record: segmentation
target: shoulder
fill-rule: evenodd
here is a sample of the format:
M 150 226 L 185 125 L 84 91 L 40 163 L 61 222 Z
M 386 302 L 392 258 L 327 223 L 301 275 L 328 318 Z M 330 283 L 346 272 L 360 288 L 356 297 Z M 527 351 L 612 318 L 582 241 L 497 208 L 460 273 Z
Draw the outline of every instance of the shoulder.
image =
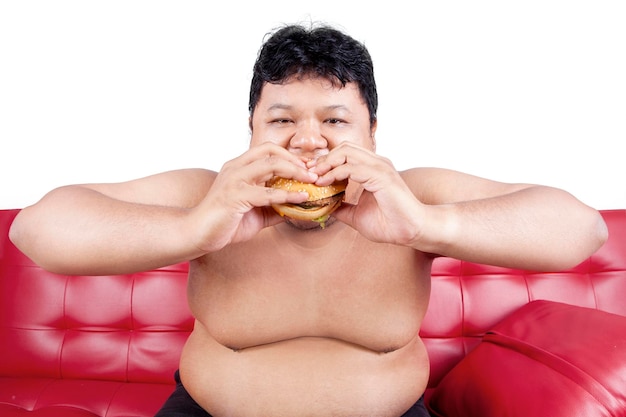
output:
M 452 203 L 493 197 L 513 192 L 529 186 L 528 184 L 517 184 L 498 181 L 450 169 L 430 167 L 418 167 L 399 172 L 401 176 L 419 200 L 427 204 L 439 204 Z
M 144 204 L 160 205 L 178 207 L 193 207 L 202 200 L 212 185 L 217 173 L 208 169 L 193 168 L 167 171 L 123 182 L 98 184 L 88 184 L 87 186 L 108 196 L 122 200 Z

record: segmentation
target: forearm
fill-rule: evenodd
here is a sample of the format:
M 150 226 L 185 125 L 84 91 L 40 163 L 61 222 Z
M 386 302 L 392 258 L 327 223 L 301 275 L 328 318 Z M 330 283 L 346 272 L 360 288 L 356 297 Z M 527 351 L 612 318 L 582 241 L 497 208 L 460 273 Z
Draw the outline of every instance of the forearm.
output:
M 162 267 L 199 256 L 198 251 L 184 235 L 184 223 L 185 209 L 137 204 L 109 198 L 97 192 L 83 187 L 74 186 L 61 188 L 50 193 L 38 203 L 21 211 L 11 227 L 10 236 L 18 248 L 43 268 L 57 273 L 95 275 L 126 273 Z
M 510 194 L 498 197 L 446 205 L 426 207 L 429 219 L 416 246 L 438 254 L 475 262 L 525 269 L 544 270 L 558 270 L 574 266 L 588 257 L 604 243 L 607 233 L 605 224 L 597 211 L 583 204 L 565 191 L 547 187 L 529 187 Z

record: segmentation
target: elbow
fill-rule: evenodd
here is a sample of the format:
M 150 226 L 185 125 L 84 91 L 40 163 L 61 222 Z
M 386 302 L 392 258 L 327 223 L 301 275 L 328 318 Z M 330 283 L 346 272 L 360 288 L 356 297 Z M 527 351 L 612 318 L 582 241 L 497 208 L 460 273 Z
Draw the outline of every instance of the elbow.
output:
M 608 227 L 603 217 L 600 212 L 593 210 L 592 214 L 590 215 L 587 223 L 587 227 L 582 227 L 581 230 L 584 231 L 584 235 L 579 238 L 581 242 L 581 261 L 589 257 L 604 245 L 608 239 L 609 235 Z
M 596 212 L 595 220 L 592 227 L 592 233 L 594 237 L 595 244 L 593 247 L 589 256 L 597 251 L 601 247 L 605 244 L 609 237 L 609 232 L 608 227 L 602 216 L 599 212 Z
M 15 247 L 32 261 L 39 266 L 46 269 L 42 264 L 42 262 L 36 255 L 36 240 L 29 231 L 27 222 L 23 220 L 22 210 L 14 220 L 11 225 L 8 232 L 8 238 Z
M 9 228 L 8 237 L 12 244 L 16 246 L 19 250 L 25 253 L 25 246 L 26 248 L 25 239 L 26 234 L 23 228 L 22 222 L 20 221 L 22 212 L 20 212 L 15 218 Z
M 608 228 L 602 216 L 599 212 L 594 210 L 585 223 L 580 223 L 584 226 L 578 229 L 572 239 L 573 242 L 566 254 L 562 252 L 563 258 L 563 264 L 558 268 L 561 270 L 572 268 L 580 264 L 591 256 L 605 244 L 609 236 Z
M 23 209 L 18 214 L 13 221 L 8 232 L 8 238 L 15 247 L 38 266 L 50 272 L 56 272 L 58 267 L 49 263 L 45 255 L 50 251 L 38 248 L 42 239 L 39 232 L 36 231 L 32 224 L 32 219 L 28 219 L 28 209 Z

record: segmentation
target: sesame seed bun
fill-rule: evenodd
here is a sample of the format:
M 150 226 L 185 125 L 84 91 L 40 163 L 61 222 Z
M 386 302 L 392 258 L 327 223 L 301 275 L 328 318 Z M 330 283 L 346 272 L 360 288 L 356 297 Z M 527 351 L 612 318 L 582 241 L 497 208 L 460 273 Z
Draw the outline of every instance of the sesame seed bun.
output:
M 317 186 L 317 185 L 279 177 L 274 177 L 272 180 L 268 181 L 267 186 L 288 191 L 297 192 L 304 192 L 308 193 L 309 197 L 305 203 L 295 204 L 288 203 L 271 205 L 278 214 L 297 220 L 301 220 L 316 221 L 322 224 L 327 220 L 328 216 L 340 206 L 344 198 L 347 181 L 342 181 L 326 186 Z

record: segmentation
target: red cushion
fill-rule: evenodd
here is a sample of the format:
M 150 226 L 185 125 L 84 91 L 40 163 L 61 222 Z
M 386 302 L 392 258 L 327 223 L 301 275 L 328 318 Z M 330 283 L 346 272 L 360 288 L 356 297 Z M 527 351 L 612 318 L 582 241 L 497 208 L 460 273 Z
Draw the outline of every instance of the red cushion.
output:
M 20 378 L 0 376 L 0 417 L 22 416 L 35 417 L 105 416 L 110 417 L 153 416 L 172 392 L 174 387 L 170 384 L 136 383 L 96 380 L 44 378 L 34 378 L 30 377 Z
M 434 416 L 484 416 L 532 416 L 536 417 L 609 416 L 626 415 L 626 317 L 589 308 L 549 301 L 534 301 L 522 307 L 502 321 L 486 334 L 481 343 L 444 377 L 429 399 L 429 409 Z
M 575 267 L 562 271 L 547 272 L 518 270 L 478 264 L 449 258 L 437 258 L 433 264 L 432 273 L 432 288 L 429 306 L 420 332 L 431 360 L 431 374 L 428 391 L 434 390 L 445 375 L 461 360 L 480 343 L 485 333 L 510 314 L 530 301 L 547 300 L 592 308 L 626 316 L 626 216 L 626 209 L 601 211 L 609 229 L 609 239 L 596 253 Z

